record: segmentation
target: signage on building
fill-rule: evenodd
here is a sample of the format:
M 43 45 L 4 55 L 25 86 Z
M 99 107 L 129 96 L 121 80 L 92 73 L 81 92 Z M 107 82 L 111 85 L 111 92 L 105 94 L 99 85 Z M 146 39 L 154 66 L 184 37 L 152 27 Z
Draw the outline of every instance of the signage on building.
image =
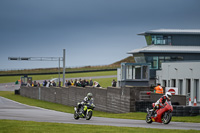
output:
M 172 87 L 165 87 L 165 92 L 169 92 L 173 95 L 178 95 L 178 88 Z

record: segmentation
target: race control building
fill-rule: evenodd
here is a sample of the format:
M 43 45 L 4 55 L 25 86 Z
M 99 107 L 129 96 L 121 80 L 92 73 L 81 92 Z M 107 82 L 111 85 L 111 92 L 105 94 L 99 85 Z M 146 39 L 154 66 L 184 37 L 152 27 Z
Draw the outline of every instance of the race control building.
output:
M 149 65 L 149 85 L 156 85 L 156 83 L 160 82 L 162 86 L 166 87 L 170 87 L 172 82 L 174 87 L 180 87 L 178 80 L 179 81 L 181 82 L 181 80 L 176 77 L 172 77 L 165 71 L 165 76 L 162 75 L 160 73 L 156 75 L 156 71 L 162 71 L 162 63 L 167 62 L 173 63 L 182 62 L 187 62 L 191 65 L 191 68 L 194 68 L 200 70 L 200 67 L 192 67 L 194 65 L 196 65 L 196 63 L 191 63 L 200 61 L 200 29 L 158 29 L 156 30 L 150 30 L 139 34 L 137 35 L 142 35 L 144 36 L 146 40 L 147 46 L 144 47 L 139 49 L 135 49 L 128 52 L 128 54 L 132 54 L 134 57 L 136 63 L 147 64 Z M 195 77 L 194 77 L 190 75 L 190 77 L 182 77 L 183 81 L 187 78 L 187 82 L 183 82 L 182 88 L 186 89 L 184 90 L 179 90 L 179 94 L 187 95 L 187 92 L 192 93 L 192 96 L 198 96 L 200 97 L 199 85 L 200 75 Z M 184 64 L 188 64 L 188 63 L 182 63 L 183 65 L 172 65 L 170 66 L 175 66 L 177 70 L 182 68 L 177 68 L 178 67 L 184 67 L 184 65 Z M 163 79 L 164 81 L 161 80 L 161 76 L 165 77 L 169 77 L 172 79 Z M 198 102 L 200 102 L 200 98 L 198 98 Z M 185 65 L 185 68 L 189 66 Z M 170 69 L 176 69 L 171 67 Z M 175 78 L 178 81 L 174 81 Z M 192 81 L 189 84 L 188 81 Z M 192 88 L 192 87 L 196 86 L 196 88 Z M 188 92 L 188 90 L 192 91 Z M 157 79 L 159 78 L 160 80 Z M 196 80 L 191 80 L 194 79 Z

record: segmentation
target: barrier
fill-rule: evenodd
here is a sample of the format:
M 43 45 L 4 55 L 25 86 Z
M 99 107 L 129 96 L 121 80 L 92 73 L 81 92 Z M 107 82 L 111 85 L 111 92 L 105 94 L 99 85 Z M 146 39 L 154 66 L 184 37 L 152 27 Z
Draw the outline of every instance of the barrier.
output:
M 194 99 L 194 106 L 197 106 L 196 96 Z
M 86 96 L 89 91 L 93 94 L 94 102 L 96 106 L 95 110 L 114 113 L 126 113 L 130 112 L 139 111 L 145 112 L 147 107 L 151 107 L 152 102 L 154 102 L 158 100 L 162 95 L 160 94 L 151 93 L 148 97 L 141 97 L 140 94 L 141 91 L 149 91 L 150 87 L 139 87 L 127 86 L 122 88 L 114 87 L 103 88 L 93 87 L 77 87 L 73 86 L 65 87 L 31 87 L 21 86 L 20 91 L 20 95 L 31 98 L 50 102 L 57 103 L 70 106 L 76 106 L 78 102 L 82 101 L 85 96 Z M 172 100 L 172 105 L 174 101 L 178 103 L 175 105 L 185 105 L 186 101 L 186 100 L 185 96 L 179 95 L 181 96 L 175 95 Z M 144 95 L 148 93 L 141 94 Z
M 189 98 L 189 106 L 192 106 L 191 102 L 191 98 Z

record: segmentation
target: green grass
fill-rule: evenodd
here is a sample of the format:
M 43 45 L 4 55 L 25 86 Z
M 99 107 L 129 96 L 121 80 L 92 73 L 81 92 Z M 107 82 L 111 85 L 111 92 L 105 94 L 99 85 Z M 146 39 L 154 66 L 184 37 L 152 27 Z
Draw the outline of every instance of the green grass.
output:
M 30 69 L 16 70 L 0 71 L 0 74 L 21 74 L 36 73 L 44 73 L 57 72 L 57 74 L 59 70 L 57 69 L 59 68 L 39 68 L 37 69 Z M 95 66 L 88 66 L 82 67 L 66 68 L 65 71 L 68 72 L 81 71 L 96 70 L 114 69 L 116 69 L 122 66 L 120 66 L 120 63 L 119 63 L 118 63 L 114 65 Z M 64 69 L 60 68 L 60 72 L 64 71 L 62 70 Z
M 113 85 L 111 85 L 111 84 L 113 80 L 114 79 L 115 79 L 116 82 L 117 80 L 117 78 L 100 78 L 101 79 L 93 79 L 93 81 L 97 81 L 101 86 L 101 87 L 106 88 Z
M 67 106 L 60 104 L 53 103 L 44 101 L 36 100 L 37 99 L 32 99 L 25 97 L 23 97 L 19 95 L 14 95 L 14 93 L 12 92 L 0 91 L 0 96 L 22 103 L 33 106 L 41 107 L 44 108 L 54 110 L 68 113 L 72 113 L 74 112 L 73 107 Z M 124 113 L 120 114 L 108 113 L 94 110 L 94 116 L 101 117 L 115 118 L 130 119 L 145 120 L 146 113 L 142 112 L 138 112 Z M 172 117 L 172 121 L 183 122 L 187 122 L 200 123 L 200 116 L 196 116 L 180 117 L 174 117 L 176 116 Z
M 100 76 L 115 75 L 117 75 L 117 71 L 104 71 L 100 72 L 93 72 L 83 73 L 79 73 L 65 74 L 65 77 L 68 78 L 84 77 Z M 50 75 L 30 75 L 30 78 L 31 76 L 33 81 L 36 80 L 46 80 L 44 79 L 48 80 L 47 79 L 57 78 L 60 76 L 57 74 L 54 74 Z M 14 82 L 20 79 L 21 76 L 1 76 L 0 79 L 0 83 L 5 83 Z M 63 76 L 61 73 L 60 77 L 62 78 Z
M 128 127 L 121 127 L 107 126 L 87 125 L 71 124 L 57 123 L 39 122 L 27 121 L 7 120 L 0 120 L 0 133 L 95 133 L 141 133 L 160 133 L 162 130 L 162 133 L 167 133 L 171 132 L 176 133 L 199 133 L 200 131 L 194 130 L 181 130 L 159 129 L 144 128 Z

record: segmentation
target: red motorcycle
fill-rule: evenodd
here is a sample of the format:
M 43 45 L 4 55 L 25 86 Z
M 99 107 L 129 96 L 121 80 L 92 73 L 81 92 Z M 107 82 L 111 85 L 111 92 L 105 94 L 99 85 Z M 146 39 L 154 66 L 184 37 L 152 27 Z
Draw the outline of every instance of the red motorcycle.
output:
M 166 101 L 164 105 L 164 106 L 157 110 L 156 111 L 155 115 L 153 112 L 153 109 L 149 110 L 147 107 L 147 111 L 146 122 L 149 124 L 153 122 L 157 122 L 166 124 L 170 123 L 172 116 L 173 107 L 171 103 L 171 101 Z M 154 108 L 155 104 L 155 103 L 153 103 L 152 105 Z

